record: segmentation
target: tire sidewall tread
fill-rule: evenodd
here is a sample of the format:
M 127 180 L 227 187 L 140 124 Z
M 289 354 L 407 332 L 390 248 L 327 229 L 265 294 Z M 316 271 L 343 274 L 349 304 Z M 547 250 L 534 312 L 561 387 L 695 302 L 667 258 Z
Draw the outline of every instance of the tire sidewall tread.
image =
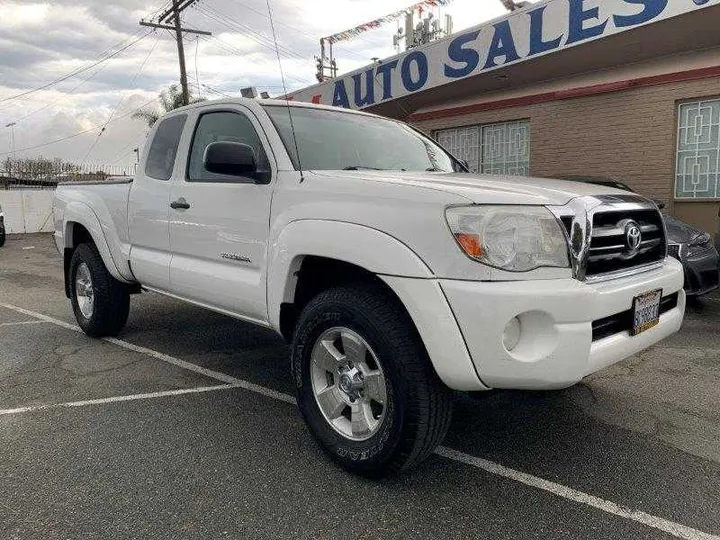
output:
M 79 244 L 73 253 L 70 264 L 69 272 L 71 299 L 72 306 L 78 324 L 87 335 L 95 337 L 115 336 L 120 332 L 126 323 L 129 312 L 129 293 L 126 287 L 112 276 L 108 271 L 95 245 L 89 243 Z M 84 317 L 79 308 L 76 296 L 76 276 L 78 267 L 84 262 L 88 267 L 92 282 L 94 297 L 93 315 L 89 318 Z
M 413 467 L 426 458 L 443 439 L 450 421 L 451 405 L 451 393 L 440 381 L 431 365 L 419 336 L 404 308 L 381 287 L 369 283 L 337 287 L 321 293 L 305 307 L 298 322 L 293 340 L 292 359 L 293 376 L 298 396 L 298 405 L 313 434 L 333 459 L 352 472 L 374 477 L 383 476 Z M 378 357 L 385 374 L 388 393 L 388 408 L 381 430 L 367 441 L 357 442 L 346 439 L 329 426 L 316 404 L 309 377 L 310 355 L 317 339 L 322 332 L 334 326 L 345 326 L 357 332 L 366 339 Z

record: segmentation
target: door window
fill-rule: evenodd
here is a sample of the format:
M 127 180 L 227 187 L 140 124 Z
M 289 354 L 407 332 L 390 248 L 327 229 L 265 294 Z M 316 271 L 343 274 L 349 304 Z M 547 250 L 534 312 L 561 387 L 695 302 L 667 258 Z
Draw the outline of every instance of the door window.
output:
M 204 166 L 204 153 L 208 145 L 214 142 L 226 141 L 246 144 L 252 148 L 255 156 L 258 172 L 269 172 L 269 164 L 260 139 L 250 120 L 243 114 L 232 112 L 213 112 L 204 114 L 199 119 L 191 146 L 188 168 L 188 181 L 195 182 L 242 182 L 253 181 L 248 177 L 240 177 L 213 173 L 206 170 Z
M 148 153 L 145 170 L 145 174 L 152 178 L 160 180 L 169 180 L 172 175 L 178 146 L 186 118 L 186 115 L 176 115 L 162 121 L 156 131 Z

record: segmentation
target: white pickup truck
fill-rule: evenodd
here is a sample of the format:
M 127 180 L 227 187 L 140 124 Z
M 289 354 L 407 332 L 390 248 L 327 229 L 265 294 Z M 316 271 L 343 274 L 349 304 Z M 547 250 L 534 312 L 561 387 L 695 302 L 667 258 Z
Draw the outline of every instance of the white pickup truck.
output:
M 682 265 L 666 255 L 665 225 L 655 204 L 634 194 L 595 185 L 532 178 L 473 174 L 432 140 L 402 123 L 372 115 L 316 105 L 265 100 L 235 100 L 197 104 L 174 111 L 157 122 L 150 135 L 135 177 L 94 184 L 59 185 L 55 202 L 55 240 L 65 262 L 65 288 L 80 326 L 90 336 L 118 335 L 128 318 L 130 295 L 147 289 L 275 330 L 292 344 L 291 365 L 300 409 L 314 436 L 339 464 L 357 473 L 376 476 L 412 467 L 430 454 L 444 437 L 451 415 L 452 390 L 553 389 L 571 386 L 590 374 L 644 349 L 680 329 L 685 307 Z

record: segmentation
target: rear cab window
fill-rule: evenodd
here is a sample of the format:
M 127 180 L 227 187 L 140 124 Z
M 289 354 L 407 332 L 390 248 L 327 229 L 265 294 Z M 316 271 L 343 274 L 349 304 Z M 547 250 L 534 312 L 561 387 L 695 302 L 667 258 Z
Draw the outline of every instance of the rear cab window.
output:
M 149 149 L 145 169 L 145 174 L 150 177 L 159 180 L 170 180 L 173 171 L 179 143 L 187 116 L 183 114 L 173 116 L 169 118 L 162 120 L 157 129 Z

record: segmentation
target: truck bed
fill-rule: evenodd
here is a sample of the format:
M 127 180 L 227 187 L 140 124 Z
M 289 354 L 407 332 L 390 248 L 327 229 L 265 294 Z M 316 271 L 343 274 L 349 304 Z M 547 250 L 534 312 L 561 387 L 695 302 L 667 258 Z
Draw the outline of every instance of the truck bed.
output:
M 134 177 L 117 176 L 115 177 L 109 177 L 103 180 L 85 181 L 67 182 L 63 182 L 57 186 L 72 186 L 95 185 L 103 185 L 126 184 L 133 183 Z

